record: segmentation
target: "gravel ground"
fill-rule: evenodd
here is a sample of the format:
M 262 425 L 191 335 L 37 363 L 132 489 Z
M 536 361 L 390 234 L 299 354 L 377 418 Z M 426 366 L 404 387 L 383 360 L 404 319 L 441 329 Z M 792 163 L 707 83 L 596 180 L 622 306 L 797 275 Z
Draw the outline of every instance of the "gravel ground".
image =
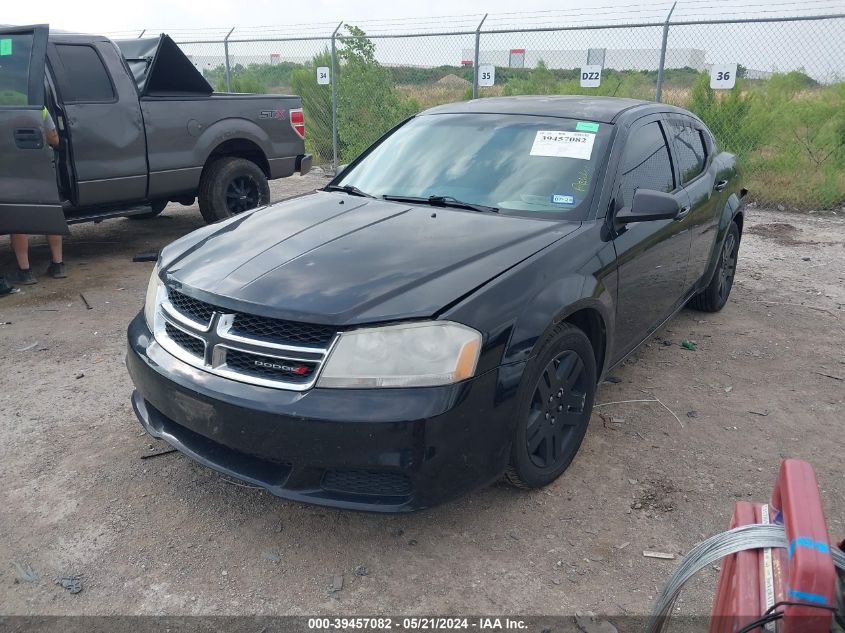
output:
M 229 480 L 177 454 L 141 459 L 168 447 L 142 432 L 128 403 L 132 387 L 123 365 L 125 326 L 140 308 L 152 264 L 130 262 L 133 255 L 155 249 L 202 224 L 197 209 L 171 205 L 159 219 L 138 222 L 123 219 L 74 227 L 65 247 L 70 279 L 46 280 L 0 302 L 0 476 L 0 614 L 366 614 L 393 613 L 644 614 L 677 562 L 644 558 L 643 549 L 682 554 L 700 539 L 725 529 L 736 499 L 768 500 L 781 458 L 791 456 L 810 460 L 817 469 L 831 536 L 845 537 L 842 430 L 845 363 L 842 344 L 845 295 L 845 247 L 842 219 L 749 209 L 736 283 L 729 305 L 716 315 L 684 311 L 613 375 L 619 382 L 600 385 L 597 403 L 657 398 L 679 418 L 654 402 L 599 406 L 580 453 L 566 475 L 544 490 L 525 492 L 498 484 L 450 504 L 412 515 L 384 516 L 337 511 L 287 502 Z M 707 613 L 717 573 L 709 569 L 679 607 L 686 613 Z M 274 182 L 275 198 L 313 189 L 323 181 L 319 174 Z M 47 265 L 48 252 L 43 238 L 35 238 L 31 252 L 36 271 Z M 79 575 L 83 591 L 74 595 L 53 582 L 57 575 Z M 6 236 L 0 239 L 0 271 L 14 265 Z M 342 590 L 329 592 L 334 576 L 344 576 Z M 683 338 L 698 342 L 695 352 L 680 347 Z

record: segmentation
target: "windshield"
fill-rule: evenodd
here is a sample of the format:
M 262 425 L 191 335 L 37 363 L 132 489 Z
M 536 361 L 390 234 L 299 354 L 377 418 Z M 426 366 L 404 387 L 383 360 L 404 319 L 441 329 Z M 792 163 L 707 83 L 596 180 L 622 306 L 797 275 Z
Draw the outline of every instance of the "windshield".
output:
M 424 115 L 414 118 L 385 139 L 357 164 L 343 173 L 336 185 L 354 187 L 371 196 L 445 197 L 468 203 L 495 208 L 504 214 L 528 215 L 562 219 L 581 219 L 586 215 L 598 165 L 602 162 L 610 131 L 608 124 L 551 117 L 497 114 L 461 114 Z

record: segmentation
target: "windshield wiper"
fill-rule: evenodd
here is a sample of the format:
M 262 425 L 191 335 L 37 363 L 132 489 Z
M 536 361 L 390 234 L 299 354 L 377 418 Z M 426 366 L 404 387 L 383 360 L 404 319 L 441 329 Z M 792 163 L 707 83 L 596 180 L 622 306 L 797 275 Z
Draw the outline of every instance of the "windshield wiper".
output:
M 339 191 L 344 192 L 350 195 L 370 198 L 374 198 L 376 197 L 363 191 L 353 185 L 345 185 L 341 186 L 335 185 L 327 185 L 323 190 L 330 191 Z
M 389 201 L 427 204 L 431 206 L 468 209 L 480 212 L 497 212 L 500 210 L 495 207 L 462 201 L 450 196 L 439 196 L 435 195 L 427 197 L 422 197 L 395 195 L 383 195 L 382 199 Z

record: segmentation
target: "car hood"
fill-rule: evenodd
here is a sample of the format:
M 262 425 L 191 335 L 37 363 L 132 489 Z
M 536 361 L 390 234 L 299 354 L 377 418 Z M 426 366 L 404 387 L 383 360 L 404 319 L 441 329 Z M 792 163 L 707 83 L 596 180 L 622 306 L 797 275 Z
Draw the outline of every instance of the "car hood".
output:
M 486 213 L 403 204 L 325 192 L 316 193 L 285 201 L 198 231 L 170 245 L 161 255 L 166 280 L 192 296 L 230 309 L 286 319 L 340 325 L 430 316 L 577 228 L 577 223 L 563 223 Z

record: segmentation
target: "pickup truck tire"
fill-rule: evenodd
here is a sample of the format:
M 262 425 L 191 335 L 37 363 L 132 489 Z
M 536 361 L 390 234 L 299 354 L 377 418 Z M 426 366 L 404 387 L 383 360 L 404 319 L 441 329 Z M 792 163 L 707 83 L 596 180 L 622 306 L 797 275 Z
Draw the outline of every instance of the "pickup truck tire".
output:
M 505 472 L 505 480 L 519 488 L 535 488 L 547 485 L 559 477 L 568 467 L 578 450 L 586 433 L 592 410 L 597 381 L 595 356 L 589 339 L 582 330 L 566 322 L 557 324 L 541 345 L 537 354 L 528 366 L 520 388 L 518 416 L 512 442 L 510 462 Z
M 213 223 L 253 208 L 268 204 L 270 199 L 269 185 L 266 176 L 259 166 L 249 160 L 235 157 L 223 157 L 217 159 L 205 168 L 201 177 L 198 195 L 199 205 L 202 216 L 207 223 Z
M 168 204 L 168 200 L 159 200 L 157 201 L 153 201 L 150 205 L 152 210 L 148 213 L 136 214 L 128 216 L 131 220 L 142 220 L 154 218 L 161 214 Z
M 693 309 L 706 312 L 719 312 L 727 302 L 733 283 L 737 264 L 740 235 L 737 224 L 732 222 L 723 242 L 718 265 L 708 286 L 698 294 L 692 297 L 687 305 Z

